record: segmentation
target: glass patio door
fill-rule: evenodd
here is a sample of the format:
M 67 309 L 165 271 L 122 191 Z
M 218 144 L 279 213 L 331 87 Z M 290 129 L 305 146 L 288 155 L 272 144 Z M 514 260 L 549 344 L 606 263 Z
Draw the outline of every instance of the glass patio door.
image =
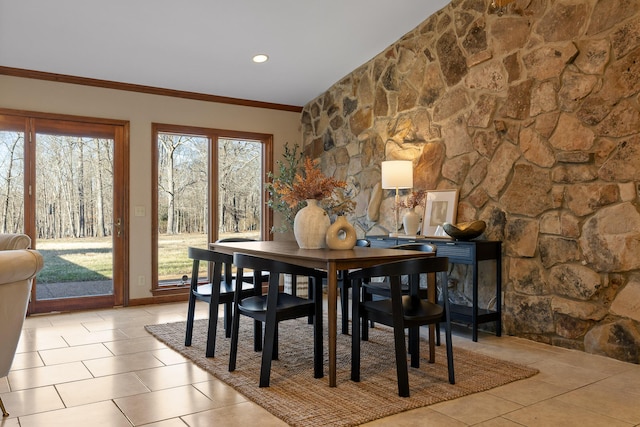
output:
M 106 307 L 123 304 L 126 265 L 124 235 L 125 231 L 122 151 L 124 128 L 118 125 L 33 117 L 15 117 L 9 120 L 5 116 L 0 129 L 0 177 L 8 184 L 6 193 L 0 194 L 5 207 L 0 217 L 6 232 L 24 232 L 30 235 L 33 247 L 44 255 L 44 266 L 34 282 L 29 310 L 32 313 Z

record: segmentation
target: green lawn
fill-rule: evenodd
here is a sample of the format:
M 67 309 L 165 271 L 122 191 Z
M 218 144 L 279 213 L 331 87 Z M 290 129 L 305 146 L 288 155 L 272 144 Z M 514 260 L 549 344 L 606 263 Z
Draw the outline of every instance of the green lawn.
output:
M 112 278 L 112 268 L 111 237 L 107 238 L 51 239 L 49 240 L 37 240 L 37 249 L 42 253 L 44 260 L 44 267 L 37 277 L 38 283 L 53 283 L 83 281 L 108 280 Z M 207 236 L 200 234 L 180 234 L 178 235 L 162 235 L 159 240 L 159 265 L 158 278 L 162 280 L 179 277 L 184 274 L 191 275 L 191 261 L 187 256 L 187 246 L 206 247 Z

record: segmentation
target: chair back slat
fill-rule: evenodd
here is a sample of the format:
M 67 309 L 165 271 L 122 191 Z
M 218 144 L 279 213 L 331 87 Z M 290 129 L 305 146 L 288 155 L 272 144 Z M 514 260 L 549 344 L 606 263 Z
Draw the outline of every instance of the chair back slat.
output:
M 357 270 L 349 274 L 349 279 L 363 279 L 372 277 L 389 276 L 387 277 L 406 275 L 412 275 L 447 271 L 448 267 L 448 257 L 427 257 L 425 258 L 418 258 L 383 264 L 372 267 Z
M 240 253 L 235 253 L 233 259 L 234 264 L 239 268 L 247 268 L 256 271 L 267 271 L 274 275 L 282 273 L 303 276 L 309 276 L 322 278 L 323 274 L 321 271 L 312 268 L 304 267 L 279 261 L 270 260 Z

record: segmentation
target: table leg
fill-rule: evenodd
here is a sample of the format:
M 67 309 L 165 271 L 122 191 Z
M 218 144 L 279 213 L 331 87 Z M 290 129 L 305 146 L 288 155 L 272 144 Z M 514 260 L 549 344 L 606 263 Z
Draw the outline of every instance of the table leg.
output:
M 328 329 L 329 359 L 329 387 L 336 387 L 336 363 L 337 358 L 336 354 L 337 340 L 337 271 L 335 263 L 328 263 L 327 273 L 328 273 L 327 283 L 328 287 L 328 296 L 327 300 L 328 310 Z

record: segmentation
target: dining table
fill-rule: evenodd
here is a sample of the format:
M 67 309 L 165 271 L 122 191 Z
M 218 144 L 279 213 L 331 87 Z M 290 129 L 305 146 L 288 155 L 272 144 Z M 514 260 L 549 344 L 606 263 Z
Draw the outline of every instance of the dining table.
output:
M 433 253 L 411 250 L 365 247 L 356 247 L 345 250 L 332 250 L 327 248 L 315 249 L 301 249 L 295 241 L 284 241 L 221 242 L 210 244 L 210 249 L 228 254 L 242 253 L 266 259 L 285 262 L 297 265 L 325 270 L 327 274 L 327 291 L 329 370 L 329 387 L 335 387 L 337 383 L 336 375 L 337 321 L 338 271 L 369 267 L 390 262 L 416 258 L 433 256 Z

